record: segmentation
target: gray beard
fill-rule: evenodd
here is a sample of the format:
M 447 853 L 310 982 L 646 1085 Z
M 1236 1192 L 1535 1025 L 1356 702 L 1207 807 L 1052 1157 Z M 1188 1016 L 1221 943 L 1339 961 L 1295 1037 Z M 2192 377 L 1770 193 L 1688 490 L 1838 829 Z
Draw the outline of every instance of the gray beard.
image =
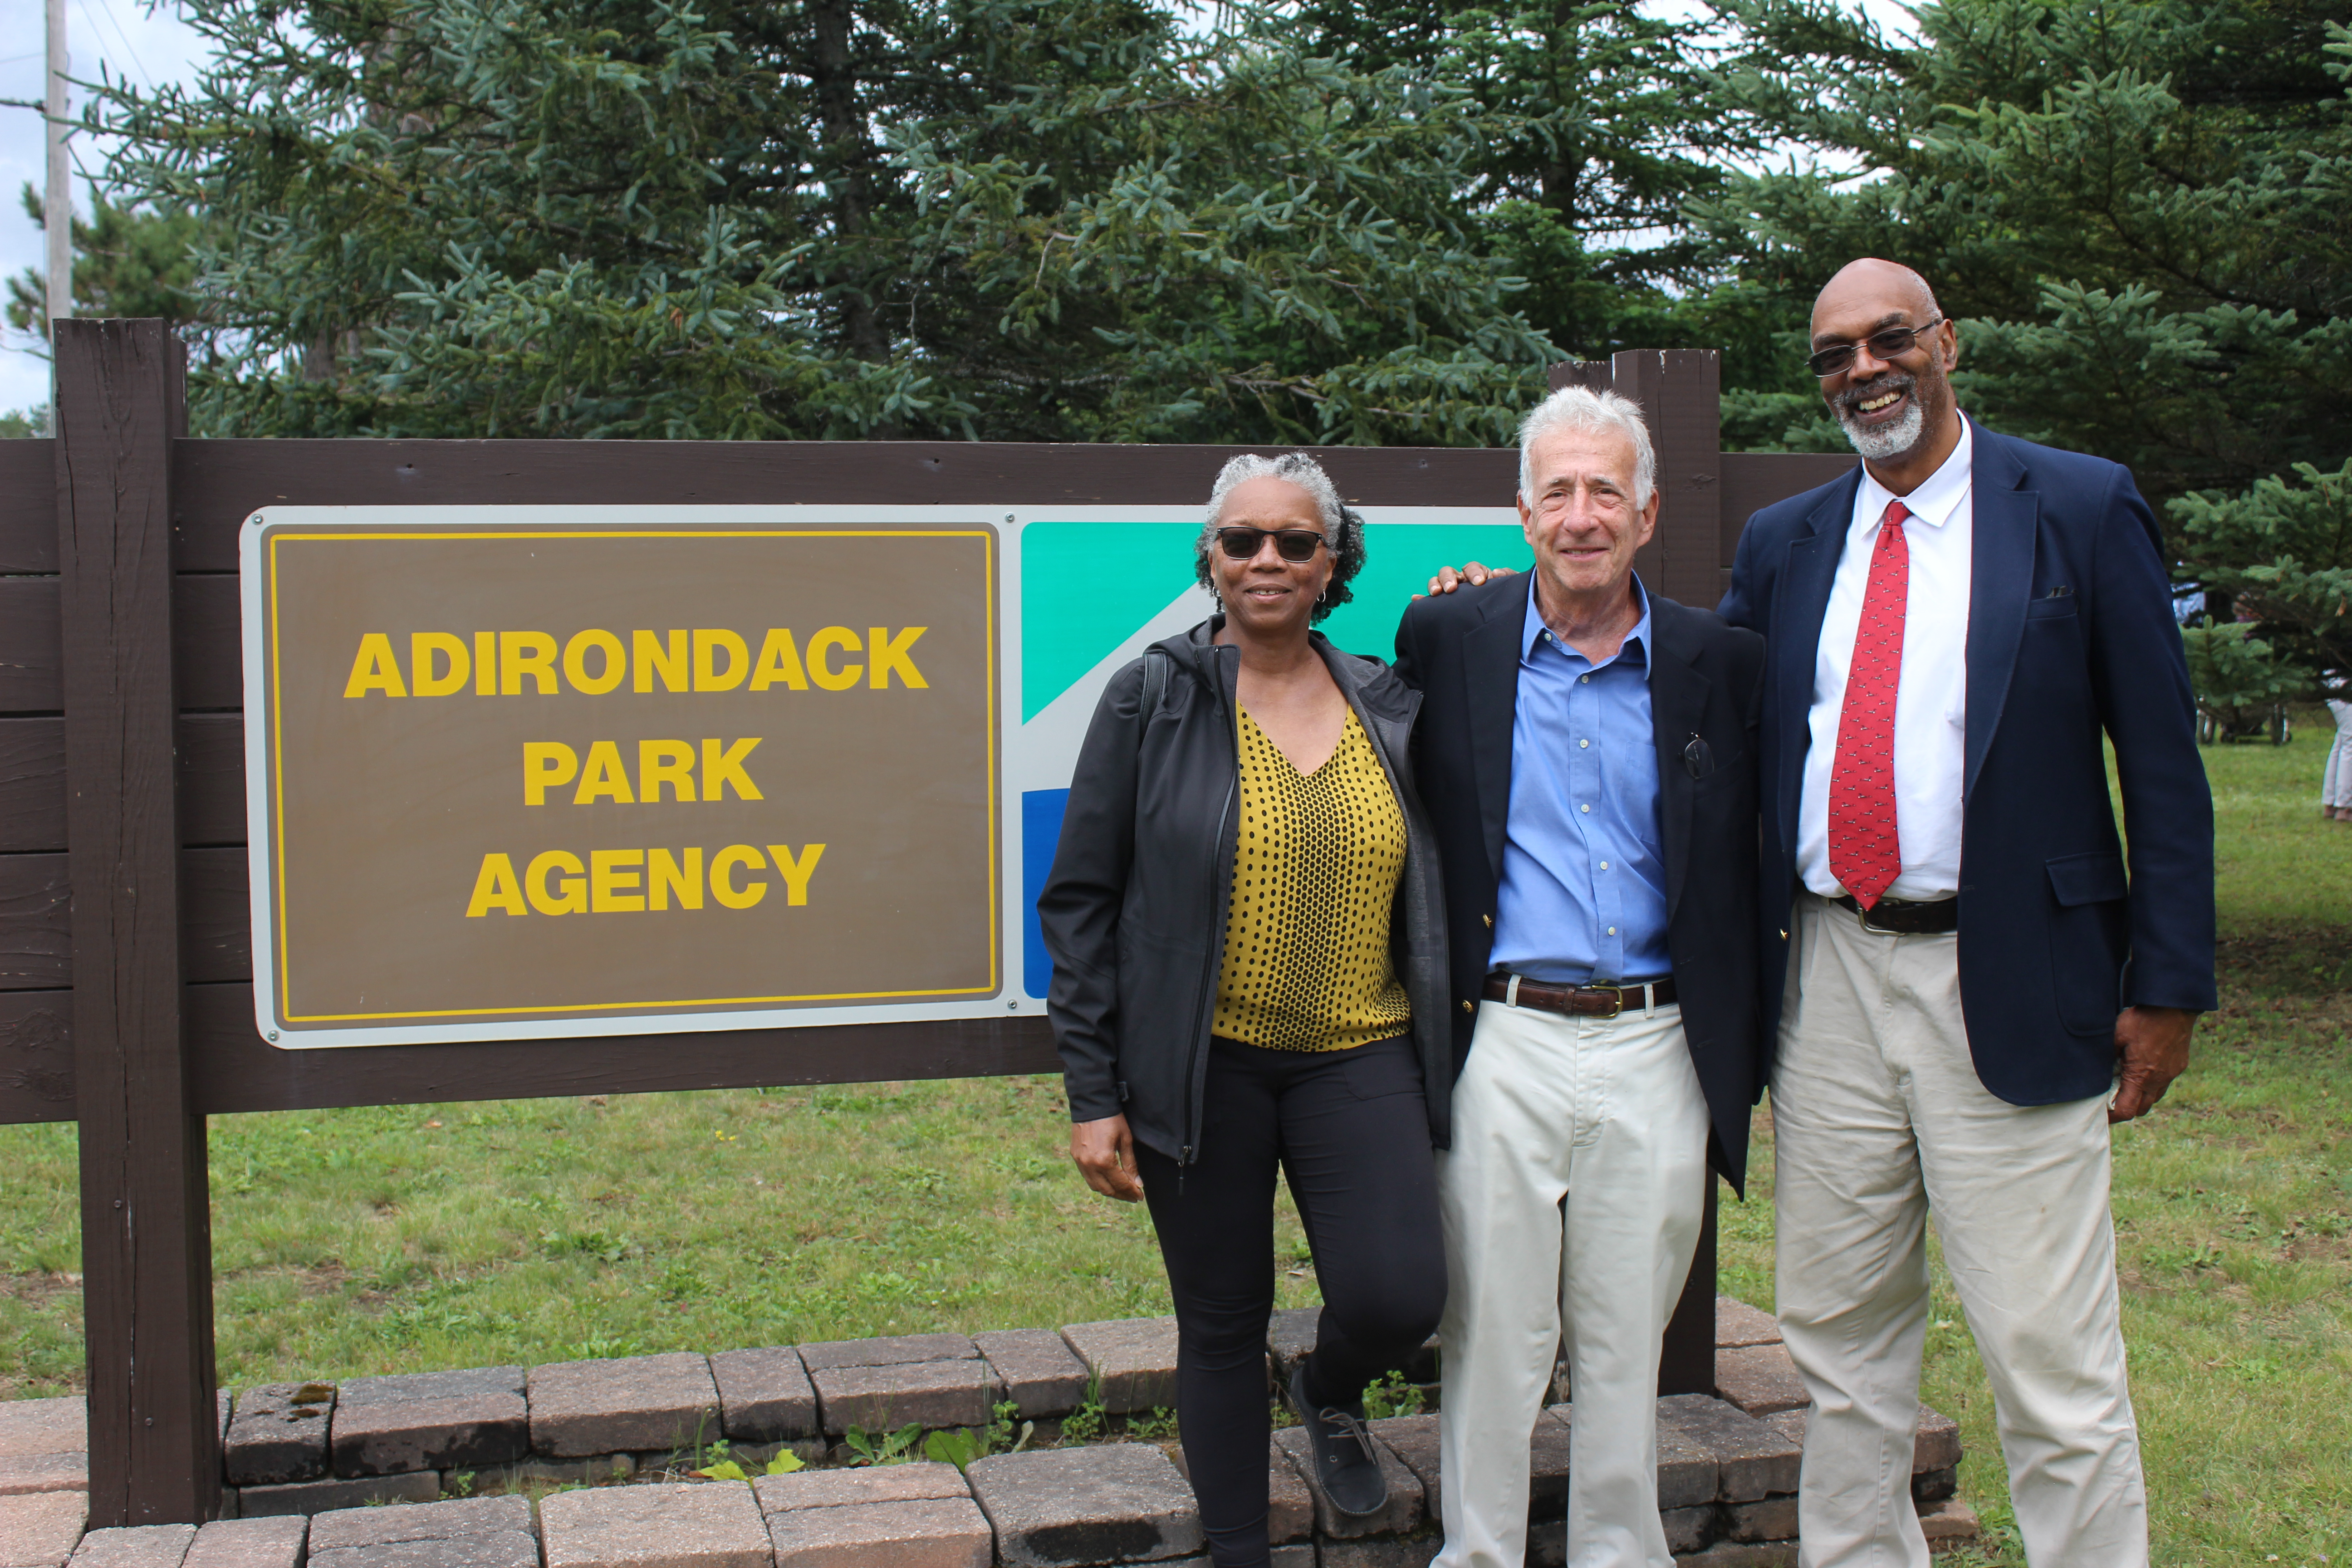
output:
M 1912 449 L 1918 442 L 1924 428 L 1924 413 L 1915 395 L 1910 406 L 1895 425 L 1874 431 L 1866 431 L 1859 427 L 1843 410 L 1839 412 L 1839 423 L 1849 442 L 1861 456 L 1867 459 L 1884 459 L 1896 457 Z

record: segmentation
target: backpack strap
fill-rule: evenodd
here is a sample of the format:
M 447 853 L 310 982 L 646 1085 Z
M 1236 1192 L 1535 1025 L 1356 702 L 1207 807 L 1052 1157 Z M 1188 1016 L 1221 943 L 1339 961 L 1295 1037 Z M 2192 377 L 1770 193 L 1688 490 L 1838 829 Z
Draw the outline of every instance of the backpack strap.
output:
M 1165 694 L 1171 660 L 1167 653 L 1156 645 L 1146 649 L 1142 656 L 1143 668 L 1141 701 L 1139 717 L 1146 727 L 1159 710 Z

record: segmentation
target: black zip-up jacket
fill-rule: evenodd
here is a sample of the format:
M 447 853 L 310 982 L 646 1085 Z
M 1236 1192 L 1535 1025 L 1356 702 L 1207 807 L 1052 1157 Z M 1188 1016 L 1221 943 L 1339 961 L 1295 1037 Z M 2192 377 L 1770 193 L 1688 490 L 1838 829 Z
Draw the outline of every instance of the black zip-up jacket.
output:
M 1099 701 L 1076 765 L 1054 864 L 1038 902 L 1044 939 L 1055 965 L 1048 1002 L 1074 1122 L 1125 1114 L 1135 1139 L 1185 1165 L 1196 1162 L 1215 1131 L 1202 1126 L 1204 1085 L 1235 851 L 1239 767 L 1235 721 L 1239 649 L 1213 644 L 1221 616 L 1154 646 L 1169 661 L 1155 712 L 1142 714 L 1149 653 L 1115 674 Z M 1433 1140 L 1448 1145 L 1453 1065 L 1449 1026 L 1444 894 L 1433 836 L 1412 783 L 1409 737 L 1422 700 L 1381 663 L 1339 651 L 1318 633 L 1310 639 L 1358 717 L 1395 792 L 1407 829 L 1407 853 L 1391 918 L 1392 962 L 1410 999 Z

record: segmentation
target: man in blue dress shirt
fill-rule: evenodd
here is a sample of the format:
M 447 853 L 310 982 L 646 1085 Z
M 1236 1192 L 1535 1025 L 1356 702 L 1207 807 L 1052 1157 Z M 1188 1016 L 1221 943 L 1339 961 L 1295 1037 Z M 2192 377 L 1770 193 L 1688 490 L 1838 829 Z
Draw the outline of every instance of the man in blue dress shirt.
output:
M 1655 1402 L 1664 1328 L 1684 1288 L 1702 1221 L 1709 1166 L 1741 1183 L 1749 1112 L 1760 1087 L 1757 952 L 1757 736 L 1764 662 L 1761 637 L 1644 590 L 1632 565 L 1658 513 L 1654 455 L 1639 408 L 1622 397 L 1570 387 L 1549 397 L 1522 426 L 1519 510 L 1536 569 L 1412 604 L 1397 634 L 1397 672 L 1423 693 L 1414 766 L 1444 862 L 1456 1057 L 1453 1145 L 1439 1167 L 1449 1272 L 1442 1431 L 1444 1568 L 1521 1568 L 1528 1532 L 1528 1439 L 1546 1399 L 1557 1342 L 1568 1346 L 1573 1397 L 1566 1542 L 1570 1568 L 1672 1568 L 1656 1500 Z

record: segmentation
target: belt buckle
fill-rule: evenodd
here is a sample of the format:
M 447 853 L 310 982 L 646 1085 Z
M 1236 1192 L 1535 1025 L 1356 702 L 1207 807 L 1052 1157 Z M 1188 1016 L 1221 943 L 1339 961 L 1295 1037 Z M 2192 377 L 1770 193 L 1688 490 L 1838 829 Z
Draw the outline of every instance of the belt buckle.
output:
M 1866 931 L 1877 934 L 1901 935 L 1909 934 L 1890 927 L 1884 927 L 1874 923 L 1873 917 L 1874 910 L 1863 907 L 1857 899 L 1856 910 L 1863 929 Z M 1883 904 L 1885 900 L 1882 900 L 1878 901 Z
M 1604 984 L 1593 984 L 1577 986 L 1577 991 L 1580 993 L 1594 992 L 1608 992 L 1612 999 L 1612 1006 L 1608 1013 L 1597 1016 L 1604 1019 L 1613 1019 L 1621 1016 L 1624 1006 L 1624 994 L 1622 986 Z

